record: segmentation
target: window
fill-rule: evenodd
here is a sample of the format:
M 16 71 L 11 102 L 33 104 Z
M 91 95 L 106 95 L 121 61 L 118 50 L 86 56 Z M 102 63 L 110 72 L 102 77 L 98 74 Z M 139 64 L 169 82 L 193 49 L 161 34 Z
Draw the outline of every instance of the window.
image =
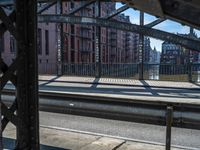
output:
M 73 51 L 71 51 L 71 63 L 74 63 L 75 61 L 75 52 Z
M 49 55 L 49 31 L 47 30 L 45 30 L 45 51 L 46 55 Z
M 15 53 L 16 51 L 16 43 L 15 39 L 11 34 L 10 39 L 10 51 L 11 53 Z
M 42 53 L 42 31 L 39 27 L 38 30 L 38 36 L 37 34 L 38 38 L 37 36 L 37 42 L 38 54 L 41 55 Z
M 74 2 L 71 2 L 71 9 L 75 8 L 74 7 Z
M 77 48 L 79 51 L 80 48 L 80 44 L 78 39 L 77 41 Z
M 75 30 L 74 25 L 71 25 L 71 34 L 75 34 Z
M 4 37 L 3 35 L 1 39 L 0 37 L 0 52 L 4 52 Z
M 68 31 L 68 25 L 66 23 L 65 27 L 65 30 Z
M 74 36 L 71 36 L 71 49 L 73 49 L 74 51 L 75 45 L 74 40 Z

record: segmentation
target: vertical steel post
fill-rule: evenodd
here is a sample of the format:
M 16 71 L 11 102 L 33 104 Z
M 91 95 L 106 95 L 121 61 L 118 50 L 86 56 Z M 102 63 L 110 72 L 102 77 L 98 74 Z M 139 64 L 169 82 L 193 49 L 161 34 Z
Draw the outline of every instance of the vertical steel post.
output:
M 101 27 L 99 26 L 97 27 L 96 28 L 96 35 L 95 42 L 96 40 L 95 53 L 96 69 L 96 76 L 97 78 L 101 77 L 101 69 L 102 71 L 101 66 L 102 68 L 101 63 Z M 98 0 L 96 4 L 97 5 L 96 7 L 97 17 L 100 18 L 101 16 L 101 2 L 102 1 Z
M 0 120 L 0 150 L 3 149 L 2 140 L 2 127 L 1 118 Z M 1 90 L 0 93 L 0 116 L 2 116 L 1 111 Z M 0 51 L 0 61 L 2 59 L 1 56 L 2 51 Z M 1 87 L 1 83 L 0 81 L 0 85 Z M 1 36 L 0 38 L 2 38 Z M 1 70 L 0 72 L 1 74 Z
M 192 82 L 192 61 L 191 54 L 191 50 L 188 50 L 188 81 L 191 82 Z M 190 28 L 190 38 L 192 38 L 194 31 L 194 30 L 191 26 Z
M 173 121 L 173 107 L 171 106 L 167 106 L 166 119 L 166 150 L 170 150 L 171 148 L 171 129 Z
M 16 0 L 16 28 L 18 37 L 17 44 L 17 57 L 21 57 L 18 64 L 17 73 L 17 113 L 18 118 L 17 129 L 17 145 L 16 149 L 30 149 L 39 150 L 39 125 L 38 102 L 38 69 L 37 50 L 36 46 L 37 28 L 37 14 L 36 16 L 37 8 L 37 0 Z
M 61 72 L 60 70 L 61 74 L 62 75 L 63 75 L 64 67 L 64 34 L 63 23 L 61 23 L 60 26 L 60 30 L 61 44 Z M 63 5 L 62 0 L 60 5 L 61 13 L 62 15 L 63 13 Z
M 191 50 L 188 50 L 188 69 L 187 67 L 188 71 L 188 81 L 191 82 L 192 82 L 192 65 L 191 54 Z
M 139 36 L 139 80 L 143 80 L 144 78 L 144 36 L 145 35 L 141 34 Z M 143 26 L 144 24 L 144 12 L 140 11 L 140 26 Z
M 63 53 L 64 45 L 63 47 L 64 41 L 63 27 L 63 23 L 57 23 L 56 27 L 57 29 L 57 64 L 58 62 L 57 67 L 57 72 L 58 76 L 61 76 L 63 73 Z M 60 16 L 63 12 L 62 4 L 62 0 L 58 0 L 57 2 L 57 6 L 56 11 L 57 9 L 57 14 L 60 14 Z

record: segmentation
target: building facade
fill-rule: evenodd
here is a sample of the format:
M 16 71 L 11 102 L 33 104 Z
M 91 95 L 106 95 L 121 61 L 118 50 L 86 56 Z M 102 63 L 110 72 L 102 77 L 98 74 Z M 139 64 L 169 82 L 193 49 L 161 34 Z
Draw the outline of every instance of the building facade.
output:
M 191 63 L 199 63 L 200 56 L 198 52 L 191 50 L 187 49 L 184 47 L 180 45 L 174 44 L 166 41 L 162 43 L 162 51 L 161 55 L 160 62 L 164 64 L 169 64 L 180 65 Z M 189 34 L 179 34 L 182 36 L 190 37 L 197 38 L 196 34 L 195 33 Z
M 160 63 L 160 52 L 156 50 L 155 46 L 153 50 L 152 48 L 150 51 L 150 56 L 149 63 L 153 64 L 157 64 Z
M 101 27 L 101 49 L 100 47 L 101 53 L 101 63 L 133 63 L 137 62 L 138 54 L 137 50 L 138 48 L 138 43 L 139 37 L 137 34 L 119 30 Z M 65 24 L 64 27 L 65 36 L 64 57 L 64 63 L 68 64 L 77 63 L 95 63 L 95 40 L 97 32 L 96 33 L 97 28 L 95 26 L 79 25 L 73 25 Z M 115 3 L 110 2 L 106 2 L 101 4 L 101 16 L 106 16 L 116 9 Z M 93 4 L 83 9 L 75 15 L 87 16 L 92 17 L 97 16 L 95 6 L 97 5 Z M 63 10 L 66 14 L 76 6 L 77 7 L 83 4 L 85 2 L 65 2 Z M 129 17 L 124 15 L 125 14 L 120 14 L 112 19 L 122 22 L 130 23 Z
M 37 35 L 37 39 L 38 63 L 38 69 L 39 73 L 47 73 L 56 74 L 57 72 L 57 50 L 56 31 L 56 24 L 54 23 L 38 23 Z M 0 45 L 1 53 L 2 57 L 7 64 L 9 65 L 12 63 L 16 56 L 16 51 L 17 47 L 15 38 L 8 32 L 6 32 L 3 37 L 0 41 Z M 55 13 L 56 11 L 56 6 L 54 6 L 45 11 L 45 14 L 51 13 Z
M 73 24 L 63 24 L 63 47 L 61 60 L 63 65 L 68 64 L 95 64 L 95 52 L 97 31 L 97 27 L 93 26 Z M 139 59 L 138 55 L 139 39 L 139 35 L 135 33 L 109 28 L 101 27 L 101 40 L 100 38 L 101 45 L 100 49 L 101 55 L 101 62 L 104 64 L 110 64 L 133 63 L 138 63 Z M 59 55 L 58 50 L 58 36 L 60 36 L 58 32 L 58 24 L 54 23 L 38 23 L 37 38 L 38 46 L 37 44 L 38 55 L 39 73 L 53 74 L 57 74 L 58 70 L 58 59 Z M 3 37 L 0 41 L 0 49 L 2 53 L 3 58 L 7 64 L 11 64 L 14 59 L 16 55 L 16 43 L 14 37 L 7 32 L 6 32 Z M 91 4 L 75 14 L 76 15 L 86 16 L 93 17 L 97 16 L 96 8 L 96 4 Z M 110 2 L 101 3 L 101 17 L 106 16 L 116 9 L 116 3 Z M 63 2 L 63 13 L 66 14 L 75 8 L 80 6 L 85 2 Z M 144 62 L 150 62 L 150 51 L 152 50 L 150 44 L 150 39 L 145 37 L 144 44 Z M 120 14 L 111 19 L 122 22 L 130 23 L 130 17 L 123 14 Z M 46 14 L 55 14 L 57 10 L 57 6 L 52 6 L 43 13 Z

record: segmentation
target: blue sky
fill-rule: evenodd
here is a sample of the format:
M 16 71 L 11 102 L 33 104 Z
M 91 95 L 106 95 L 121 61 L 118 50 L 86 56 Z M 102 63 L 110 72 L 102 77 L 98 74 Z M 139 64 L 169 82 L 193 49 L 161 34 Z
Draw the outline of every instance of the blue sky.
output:
M 189 33 L 190 28 L 188 26 L 184 26 L 180 24 L 170 20 L 166 20 L 153 28 L 165 31 L 172 33 Z M 130 19 L 133 24 L 139 24 L 139 11 L 137 11 L 133 9 L 129 9 L 123 12 L 126 15 L 130 16 Z M 161 45 L 163 41 L 151 38 L 151 47 L 157 47 L 155 48 L 159 51 L 161 51 Z M 157 19 L 157 18 L 151 15 L 145 13 L 144 18 L 144 23 L 147 24 Z M 117 3 L 116 7 L 118 8 L 122 6 L 122 4 L 121 3 Z M 195 30 L 195 31 L 200 38 L 200 32 L 199 30 Z

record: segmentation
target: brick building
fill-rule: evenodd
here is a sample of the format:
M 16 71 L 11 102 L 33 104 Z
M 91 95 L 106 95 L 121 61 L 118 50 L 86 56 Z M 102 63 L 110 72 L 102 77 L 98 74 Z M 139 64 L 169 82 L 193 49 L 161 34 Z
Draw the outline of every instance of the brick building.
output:
M 63 60 L 63 64 L 71 64 L 94 63 L 95 61 L 95 45 L 96 27 L 94 26 L 81 25 L 69 24 L 63 24 L 64 36 Z M 135 33 L 128 32 L 109 28 L 101 27 L 101 58 L 102 63 L 138 63 L 138 53 L 139 35 Z M 38 42 L 38 53 L 39 73 L 57 73 L 58 56 L 57 31 L 57 23 L 38 23 Z M 0 41 L 0 49 L 2 53 L 2 56 L 6 63 L 11 64 L 16 54 L 16 43 L 14 37 L 7 32 L 6 32 L 3 37 Z M 111 2 L 102 3 L 101 16 L 105 16 L 109 14 L 116 9 L 115 3 Z M 96 16 L 95 7 L 97 5 L 93 4 L 88 6 L 74 15 L 91 16 Z M 63 13 L 66 13 L 85 2 L 63 2 Z M 123 22 L 130 23 L 129 17 L 122 14 L 120 14 L 112 19 Z M 56 6 L 52 6 L 52 7 L 45 11 L 44 14 L 56 14 Z M 148 40 L 146 45 L 150 45 Z
M 164 64 L 172 64 L 179 65 L 188 64 L 189 60 L 191 63 L 195 63 L 199 62 L 199 58 L 200 58 L 199 52 L 198 52 L 191 50 L 187 49 L 184 47 L 180 45 L 174 44 L 166 41 L 162 43 L 162 49 L 161 58 L 160 62 Z M 180 34 L 178 35 L 192 38 L 196 39 L 198 38 L 196 34 L 193 32 L 189 33 L 191 34 Z
M 131 33 L 114 29 L 107 28 L 101 27 L 101 49 L 102 63 L 132 63 L 137 62 L 138 55 L 137 50 L 139 36 L 135 33 Z M 95 45 L 96 27 L 92 26 L 82 25 L 73 25 L 65 24 L 64 27 L 65 36 L 64 63 L 95 63 Z M 95 7 L 95 3 L 82 10 L 75 15 L 90 16 L 96 16 Z M 115 9 L 115 3 L 102 3 L 101 16 L 105 16 L 109 14 Z M 76 6 L 77 7 L 84 2 L 66 2 L 63 9 L 66 14 L 68 12 Z M 121 14 L 113 18 L 113 19 L 118 21 L 130 23 L 129 17 Z
M 54 23 L 49 24 L 45 23 L 38 23 L 38 28 L 37 33 L 38 39 L 37 37 L 38 43 L 37 47 L 38 53 L 38 64 L 39 73 L 57 73 L 57 53 L 56 28 L 56 24 Z M 6 32 L 3 37 L 0 41 L 0 48 L 2 57 L 7 64 L 10 65 L 16 56 L 16 42 L 13 36 L 8 32 Z M 56 6 L 54 6 L 45 11 L 46 14 L 51 13 L 55 13 L 56 11 Z

